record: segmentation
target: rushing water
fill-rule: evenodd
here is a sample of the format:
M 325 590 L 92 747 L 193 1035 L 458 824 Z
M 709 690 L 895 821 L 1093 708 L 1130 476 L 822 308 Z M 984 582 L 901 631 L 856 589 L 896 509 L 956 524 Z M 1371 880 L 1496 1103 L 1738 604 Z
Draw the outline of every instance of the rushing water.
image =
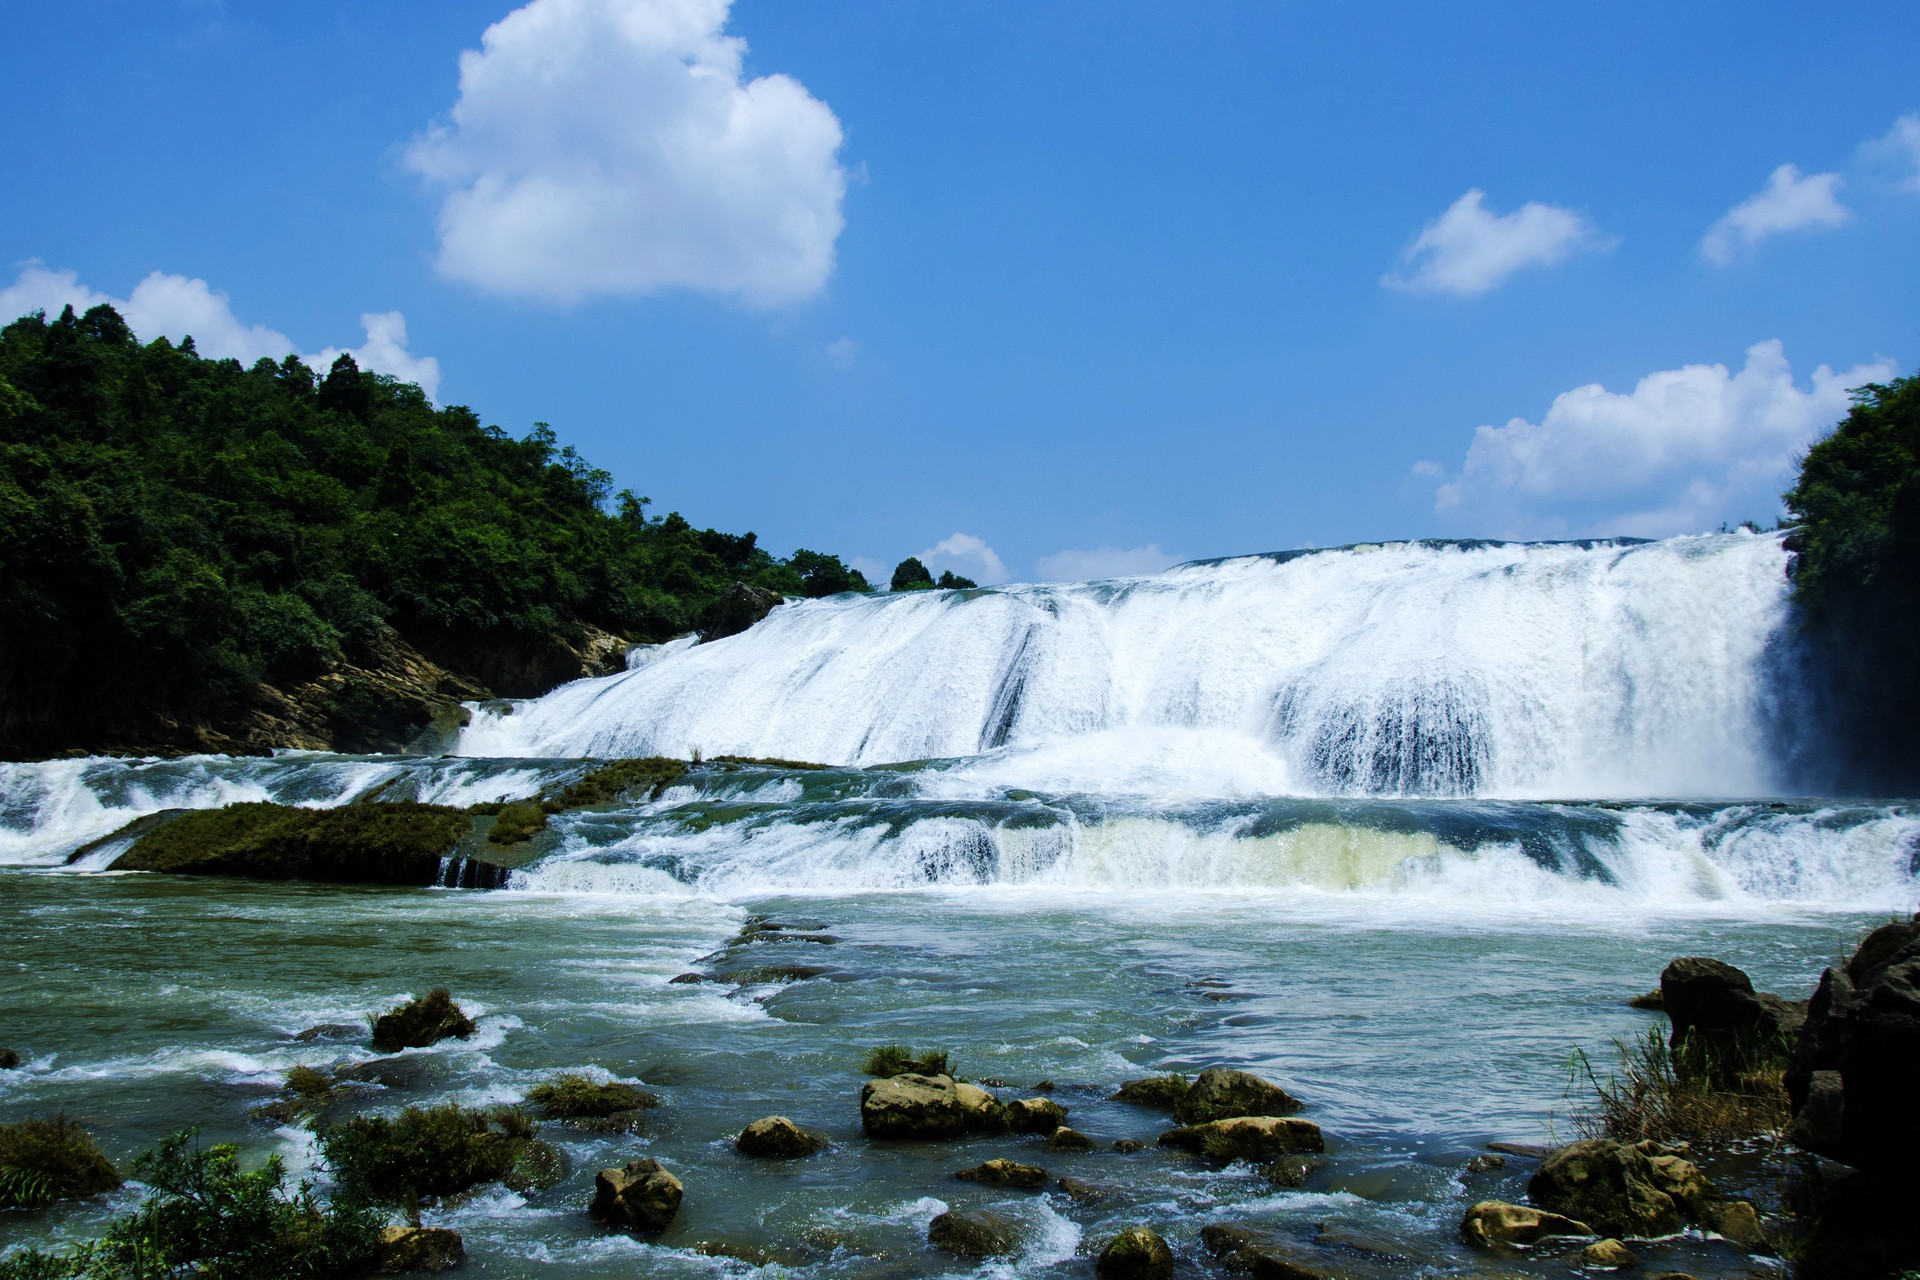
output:
M 805 602 L 728 641 L 638 654 L 631 670 L 475 720 L 456 757 L 74 760 L 0 768 L 0 1040 L 28 1059 L 0 1077 L 0 1120 L 64 1110 L 87 1121 L 118 1160 L 183 1124 L 312 1169 L 312 1135 L 247 1119 L 290 1066 L 370 1059 L 363 1037 L 297 1042 L 303 1028 L 357 1021 L 414 991 L 445 984 L 480 1018 L 475 1038 L 399 1055 L 351 1106 L 510 1101 L 551 1071 L 581 1068 L 645 1082 L 667 1098 L 639 1138 L 546 1127 L 571 1161 L 565 1182 L 526 1198 L 497 1188 L 428 1212 L 467 1237 L 470 1271 L 507 1276 L 747 1273 L 695 1245 L 763 1247 L 823 1280 L 967 1271 L 925 1245 L 925 1223 L 943 1206 L 997 1205 L 1025 1224 L 1024 1253 L 990 1274 L 1080 1275 L 1086 1250 L 1132 1221 L 1167 1233 L 1189 1273 L 1215 1269 L 1196 1244 L 1205 1223 L 1264 1220 L 1353 1275 L 1474 1274 L 1454 1229 L 1474 1199 L 1522 1197 L 1528 1162 L 1477 1176 L 1459 1168 L 1484 1142 L 1568 1134 L 1567 1060 L 1657 1021 L 1623 1006 L 1680 953 L 1723 956 L 1768 988 L 1798 995 L 1869 924 L 1916 905 L 1920 815 L 1911 804 L 1803 796 L 1781 728 L 1809 717 L 1790 657 L 1779 541 L 1740 535 L 1651 544 L 1400 546 L 1223 562 L 1120 583 Z M 377 796 L 463 804 L 533 795 L 588 768 L 578 757 L 692 750 L 817 760 L 833 768 L 703 765 L 656 799 L 560 815 L 504 891 L 378 890 L 100 874 L 121 846 L 96 843 L 144 812 L 262 798 L 323 807 Z M 1102 1142 L 1139 1137 L 1148 1150 L 1061 1155 L 1018 1135 L 937 1145 L 867 1143 L 858 1133 L 859 1058 L 884 1041 L 946 1047 L 972 1077 L 1054 1083 L 1073 1124 Z M 1165 1117 L 1105 1100 L 1123 1078 L 1215 1064 L 1243 1066 L 1286 1084 L 1328 1133 L 1329 1162 L 1297 1190 L 1150 1146 Z M 602 1232 L 581 1214 L 595 1168 L 646 1153 L 672 1166 L 689 1188 L 681 1218 L 657 1244 Z M 951 1171 L 1002 1154 L 1110 1188 L 1101 1203 L 963 1184 Z M 786 1114 L 835 1141 L 806 1162 L 753 1162 L 732 1153 L 729 1135 L 765 1113 Z M 0 1245 L 85 1235 L 138 1190 L 105 1201 L 0 1218 Z M 1641 1248 L 1648 1265 L 1735 1276 L 1752 1264 L 1724 1243 L 1688 1237 Z M 819 924 L 838 942 L 737 942 L 752 913 Z M 1565 1263 L 1541 1257 L 1514 1266 L 1553 1276 Z

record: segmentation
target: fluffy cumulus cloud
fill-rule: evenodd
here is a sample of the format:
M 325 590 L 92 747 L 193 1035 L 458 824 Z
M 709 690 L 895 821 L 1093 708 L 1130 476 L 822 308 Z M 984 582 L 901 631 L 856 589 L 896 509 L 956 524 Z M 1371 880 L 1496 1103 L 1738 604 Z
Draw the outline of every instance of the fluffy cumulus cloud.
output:
M 1002 560 L 990 545 L 976 535 L 956 532 L 930 548 L 919 552 L 917 556 L 936 577 L 945 569 L 985 585 L 995 585 L 1007 582 L 1010 576 Z
M 1838 173 L 1804 175 L 1792 164 L 1782 164 L 1772 174 L 1763 190 L 1737 205 L 1712 226 L 1701 242 L 1701 254 L 1709 263 L 1727 266 L 1750 254 L 1764 239 L 1788 231 L 1839 226 L 1849 220 L 1852 214 L 1836 199 L 1842 180 Z
M 1090 581 L 1159 573 L 1178 562 L 1176 558 L 1165 553 L 1154 543 L 1129 549 L 1102 547 L 1092 550 L 1069 549 L 1040 559 L 1038 566 L 1041 579 L 1047 581 Z
M 1607 534 L 1658 536 L 1699 531 L 1744 518 L 1770 518 L 1780 510 L 1778 495 L 1789 484 L 1797 454 L 1841 417 L 1849 406 L 1848 388 L 1889 379 L 1897 370 L 1887 362 L 1857 365 L 1841 374 L 1821 364 L 1805 388 L 1794 379 L 1781 342 L 1773 339 L 1750 347 L 1738 373 L 1722 365 L 1693 365 L 1646 375 L 1631 392 L 1617 394 L 1596 383 L 1561 393 L 1538 423 L 1516 417 L 1503 426 L 1478 427 L 1459 474 L 1436 491 L 1436 509 L 1476 520 L 1484 531 L 1516 536 Z
M 447 192 L 439 215 L 440 271 L 492 291 L 560 302 L 682 288 L 733 295 L 753 305 L 776 306 L 818 293 L 832 270 L 847 176 L 836 159 L 843 135 L 835 114 L 789 75 L 743 79 L 744 41 L 722 34 L 731 0 L 533 0 L 486 30 L 480 50 L 462 54 L 458 99 L 446 120 L 415 141 L 407 156 L 413 169 Z
M 21 270 L 13 285 L 0 290 L 0 321 L 41 310 L 53 317 L 70 304 L 78 314 L 101 303 L 113 306 L 143 342 L 164 336 L 175 343 L 191 335 L 200 354 L 213 359 L 233 358 L 248 366 L 263 357 L 277 361 L 300 349 L 288 336 L 262 325 L 247 325 L 234 315 L 228 295 L 212 290 L 204 280 L 154 271 L 137 284 L 127 299 L 114 298 L 83 285 L 73 270 L 54 271 L 32 262 Z M 300 358 L 321 373 L 345 350 L 364 369 L 418 383 L 430 398 L 436 397 L 441 371 L 433 356 L 414 356 L 408 349 L 404 316 L 399 311 L 361 315 L 367 342 L 358 348 L 332 347 Z
M 1498 215 L 1485 206 L 1485 193 L 1478 188 L 1470 190 L 1423 230 L 1403 253 L 1405 272 L 1383 276 L 1382 284 L 1412 292 L 1443 293 L 1464 297 L 1483 295 L 1524 269 L 1556 265 L 1577 252 L 1606 250 L 1612 245 L 1586 217 L 1572 210 L 1531 201 L 1510 214 Z

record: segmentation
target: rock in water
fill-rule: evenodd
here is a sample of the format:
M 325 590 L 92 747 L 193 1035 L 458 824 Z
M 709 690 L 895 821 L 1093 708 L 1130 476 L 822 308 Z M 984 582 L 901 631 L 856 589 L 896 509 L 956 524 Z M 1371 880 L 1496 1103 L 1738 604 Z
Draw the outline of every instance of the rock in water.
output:
M 1051 1133 L 1065 1124 L 1067 1109 L 1047 1098 L 1028 1098 L 1017 1100 L 1007 1105 L 1006 1112 L 1010 1128 L 1017 1132 Z
M 0 1048 L 0 1070 L 10 1070 L 18 1067 L 21 1060 L 18 1053 L 10 1049 Z
M 936 1247 L 963 1257 L 984 1258 L 1013 1255 L 1018 1249 L 1018 1238 L 1011 1224 L 997 1215 L 970 1211 L 950 1211 L 933 1218 L 929 1228 L 929 1242 Z
M 861 1090 L 860 1105 L 863 1128 L 868 1137 L 883 1139 L 943 1139 L 959 1136 L 968 1128 L 968 1113 L 961 1103 L 953 1079 L 944 1075 L 930 1077 L 909 1073 L 867 1082 Z
M 449 1229 L 406 1226 L 392 1226 L 382 1229 L 376 1253 L 374 1269 L 377 1274 L 388 1275 L 419 1271 L 438 1272 L 460 1265 L 465 1259 L 463 1240 L 458 1233 Z
M 1241 1116 L 1168 1131 L 1160 1136 L 1159 1144 L 1193 1151 L 1222 1162 L 1242 1159 L 1255 1162 L 1268 1161 L 1289 1154 L 1324 1151 L 1324 1139 L 1317 1124 L 1302 1119 L 1266 1116 Z
M 1301 1109 L 1304 1105 L 1278 1086 L 1245 1072 L 1223 1068 L 1212 1068 L 1202 1073 L 1175 1106 L 1175 1116 L 1184 1125 L 1191 1126 L 1233 1117 L 1248 1116 L 1285 1116 Z
M 955 1087 L 956 1096 L 966 1116 L 968 1128 L 990 1131 L 1006 1130 L 1009 1120 L 1007 1109 L 986 1089 L 967 1083 L 956 1082 Z
M 1095 1271 L 1100 1280 L 1168 1280 L 1173 1271 L 1173 1257 L 1165 1241 L 1153 1231 L 1145 1227 L 1136 1226 L 1123 1230 L 1106 1245 L 1096 1260 Z
M 1053 1131 L 1045 1144 L 1049 1150 L 1081 1152 L 1096 1149 L 1093 1140 L 1073 1129 L 1063 1125 Z
M 1806 1015 L 1806 1008 L 1773 995 L 1755 992 L 1747 973 L 1707 957 L 1684 957 L 1671 962 L 1661 974 L 1662 1005 L 1672 1024 L 1671 1044 L 1676 1070 L 1686 1075 L 1709 1071 L 1716 1087 L 1734 1089 L 1743 1070 L 1756 1062 L 1783 1059 L 1793 1050 Z
M 405 1048 L 427 1047 L 444 1038 L 469 1038 L 477 1027 L 453 1001 L 448 990 L 443 987 L 383 1015 L 374 1023 L 372 1045 L 378 1052 L 393 1053 Z
M 811 1154 L 826 1145 L 824 1139 L 803 1129 L 786 1117 L 773 1115 L 754 1122 L 745 1128 L 736 1139 L 736 1149 L 742 1154 L 752 1156 L 797 1157 Z
M 1037 1189 L 1045 1185 L 1049 1176 L 1045 1169 L 1004 1159 L 993 1159 L 974 1167 L 958 1171 L 954 1176 L 985 1185 L 1010 1187 L 1022 1189 Z
M 1624 1268 L 1636 1266 L 1639 1260 L 1619 1239 L 1605 1238 L 1586 1246 L 1580 1254 L 1580 1261 L 1583 1266 L 1598 1268 Z
M 1705 1207 L 1699 1216 L 1702 1225 L 1743 1249 L 1754 1250 L 1766 1244 L 1766 1236 L 1754 1207 L 1748 1200 L 1717 1201 Z
M 1679 1204 L 1660 1187 L 1652 1161 L 1642 1149 L 1605 1138 L 1575 1142 L 1550 1154 L 1528 1184 L 1528 1198 L 1546 1209 L 1590 1224 L 1603 1234 L 1652 1238 L 1679 1230 L 1683 1221 Z
M 1215 1224 L 1203 1228 L 1201 1234 L 1202 1245 L 1212 1254 L 1223 1259 L 1229 1272 L 1249 1274 L 1256 1280 L 1337 1280 L 1331 1274 L 1288 1242 L 1260 1230 L 1233 1224 Z
M 1488 1172 L 1504 1168 L 1506 1164 L 1506 1157 L 1495 1154 L 1482 1154 L 1469 1158 L 1462 1167 L 1464 1173 L 1473 1174 Z
M 1532 1244 L 1544 1238 L 1556 1236 L 1588 1236 L 1594 1232 L 1585 1222 L 1536 1208 L 1497 1201 L 1483 1201 L 1472 1206 L 1464 1217 L 1461 1230 L 1466 1243 L 1485 1249 L 1496 1244 Z
M 597 1173 L 595 1194 L 589 1209 L 591 1216 L 608 1224 L 648 1233 L 662 1232 L 673 1220 L 682 1201 L 684 1189 L 680 1181 L 652 1158 L 643 1158 L 616 1169 L 602 1169 Z
M 1124 1082 L 1110 1100 L 1162 1110 L 1174 1110 L 1192 1087 L 1190 1081 L 1181 1074 L 1169 1074 Z

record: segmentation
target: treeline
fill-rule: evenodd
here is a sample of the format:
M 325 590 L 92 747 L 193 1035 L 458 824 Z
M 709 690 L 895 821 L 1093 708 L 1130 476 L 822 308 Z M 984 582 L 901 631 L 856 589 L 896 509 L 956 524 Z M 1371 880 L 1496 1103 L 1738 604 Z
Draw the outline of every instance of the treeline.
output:
M 694 630 L 742 588 L 813 597 L 869 587 L 836 556 L 805 550 L 777 559 L 752 535 L 697 529 L 677 513 L 649 518 L 646 499 L 622 490 L 543 424 L 517 440 L 460 405 L 436 409 L 416 386 L 361 370 L 345 355 L 321 378 L 295 357 L 252 365 L 200 358 L 190 341 L 139 343 L 116 311 L 101 305 L 82 315 L 26 316 L 0 332 L 0 750 L 15 756 L 80 744 L 150 737 L 153 723 L 216 722 L 239 711 L 260 682 L 287 687 L 396 635 L 435 661 L 507 694 L 515 672 L 539 669 L 539 655 L 579 645 L 591 629 L 653 642 Z
M 1831 434 L 1809 448 L 1795 486 L 1784 496 L 1794 527 L 1786 544 L 1795 552 L 1794 593 L 1815 676 L 1825 681 L 1833 714 L 1831 774 L 1840 785 L 1861 790 L 1912 794 L 1920 785 L 1920 377 L 1856 388 L 1854 406 Z

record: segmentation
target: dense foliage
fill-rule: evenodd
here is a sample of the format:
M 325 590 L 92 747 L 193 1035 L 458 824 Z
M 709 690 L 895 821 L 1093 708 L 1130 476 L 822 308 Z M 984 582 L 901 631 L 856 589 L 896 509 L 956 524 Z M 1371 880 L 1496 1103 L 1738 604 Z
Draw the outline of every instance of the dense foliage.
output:
M 207 722 L 231 713 L 258 680 L 286 687 L 390 629 L 447 667 L 485 646 L 536 648 L 576 640 L 586 625 L 636 640 L 663 640 L 699 627 L 703 612 L 738 581 L 791 596 L 868 589 L 837 557 L 804 550 L 780 561 L 747 535 L 697 529 L 678 514 L 647 517 L 648 498 L 611 490 L 611 480 L 541 424 L 517 440 L 460 406 L 434 408 L 417 386 L 362 371 L 345 355 L 321 379 L 293 356 L 280 363 L 201 359 L 188 341 L 139 344 L 116 311 L 101 305 L 83 315 L 27 316 L 0 330 L 0 743 L 14 752 L 102 738 L 155 718 Z
M 977 587 L 977 582 L 945 570 L 937 581 L 933 578 L 924 563 L 916 557 L 909 557 L 896 566 L 890 581 L 890 590 L 895 592 L 939 589 L 968 589 Z
M 1853 408 L 1831 434 L 1808 449 L 1796 486 L 1784 496 L 1796 525 L 1788 544 L 1796 551 L 1795 594 L 1818 665 L 1830 681 L 1839 718 L 1837 740 L 1846 759 L 1837 762 L 1842 777 L 1871 788 L 1911 789 L 1920 779 L 1920 647 L 1915 635 L 1920 623 L 1920 377 L 1858 388 Z

